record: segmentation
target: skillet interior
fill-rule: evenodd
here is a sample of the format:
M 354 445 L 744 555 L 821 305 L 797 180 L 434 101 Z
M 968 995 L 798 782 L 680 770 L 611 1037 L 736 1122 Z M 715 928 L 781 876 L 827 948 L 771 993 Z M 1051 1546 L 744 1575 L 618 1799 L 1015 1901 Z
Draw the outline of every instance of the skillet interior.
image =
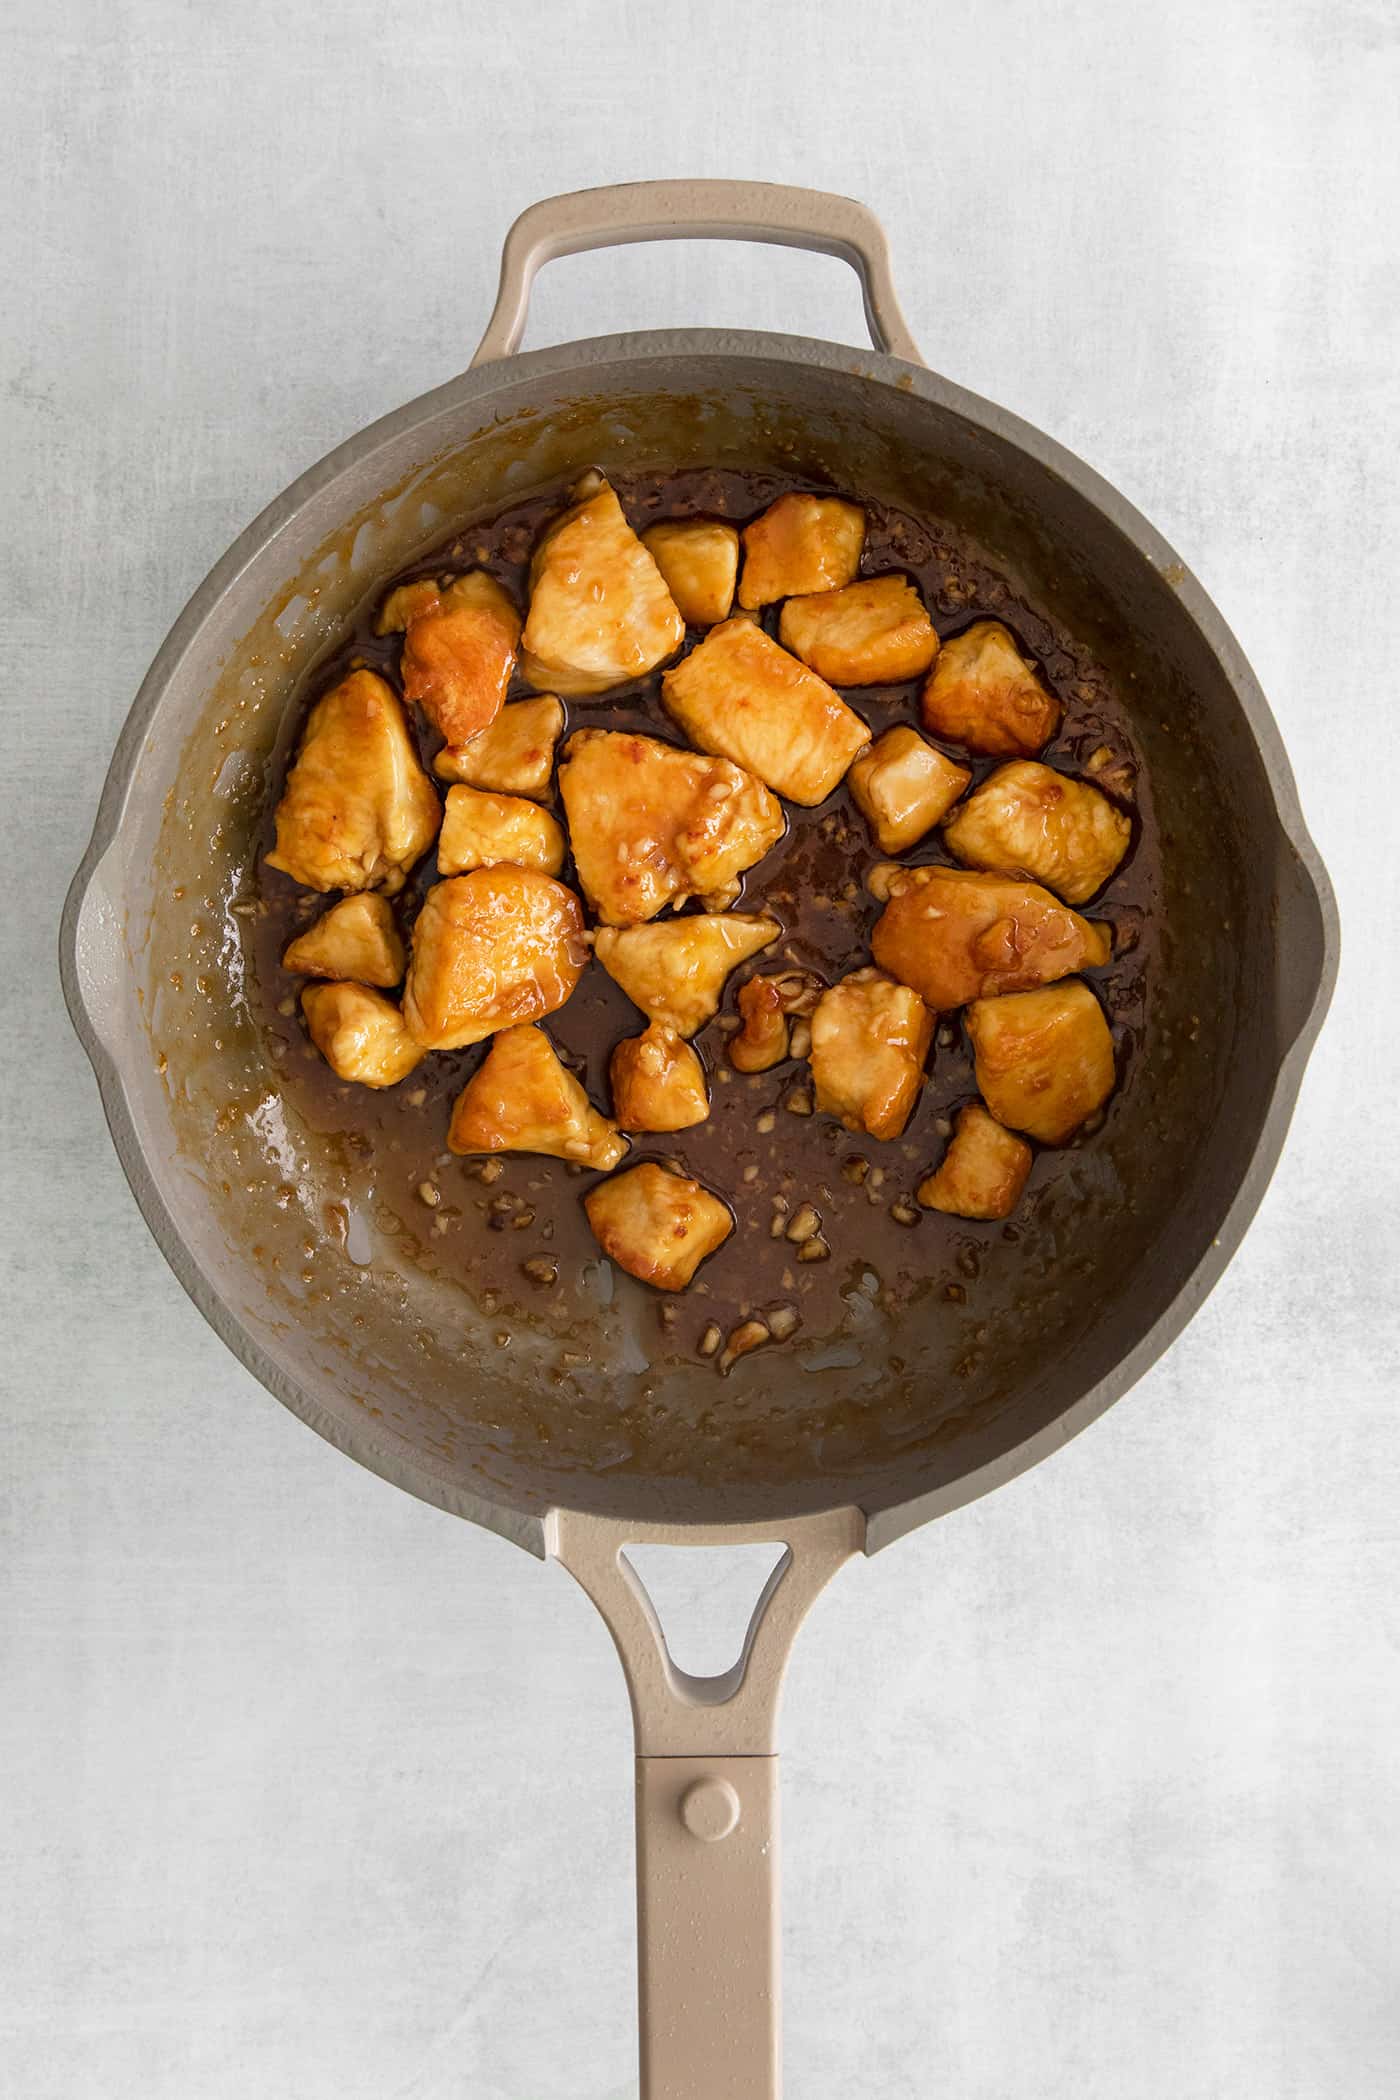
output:
M 153 1224 L 188 1248 L 221 1331 L 313 1426 L 403 1484 L 537 1545 L 537 1517 L 554 1502 L 649 1520 L 736 1521 L 855 1501 L 874 1514 L 926 1495 L 957 1499 L 958 1484 L 1048 1432 L 1085 1395 L 1121 1390 L 1120 1369 L 1188 1287 L 1249 1170 L 1280 1066 L 1322 971 L 1322 930 L 1279 823 L 1267 770 L 1231 677 L 1165 575 L 1070 481 L 971 414 L 939 381 L 892 384 L 851 353 L 781 340 L 704 338 L 679 356 L 659 337 L 537 355 L 445 390 L 334 456 L 280 531 L 239 560 L 216 607 L 163 656 L 125 810 L 96 888 L 109 944 L 80 943 L 84 1003 L 121 1068 L 140 1161 L 124 1150 Z M 291 692 L 369 591 L 450 529 L 563 477 L 582 459 L 622 472 L 726 464 L 811 474 L 910 512 L 955 518 L 1025 598 L 1053 613 L 1136 701 L 1133 734 L 1153 785 L 1161 837 L 1163 953 L 1132 1115 L 1112 1119 L 1095 1144 L 1098 1169 L 1075 1198 L 1042 1207 L 1012 1259 L 986 1263 L 965 1307 L 925 1298 L 891 1332 L 874 1324 L 862 1364 L 813 1374 L 777 1350 L 756 1355 L 721 1384 L 707 1366 L 653 1373 L 633 1355 L 615 1307 L 609 1371 L 594 1394 L 558 1377 L 556 1348 L 521 1331 L 505 1353 L 457 1285 L 428 1278 L 378 1234 L 356 1156 L 310 1132 L 283 1098 L 242 994 L 246 868 L 263 812 L 268 759 Z M 326 1224 L 332 1202 L 358 1216 L 348 1247 Z

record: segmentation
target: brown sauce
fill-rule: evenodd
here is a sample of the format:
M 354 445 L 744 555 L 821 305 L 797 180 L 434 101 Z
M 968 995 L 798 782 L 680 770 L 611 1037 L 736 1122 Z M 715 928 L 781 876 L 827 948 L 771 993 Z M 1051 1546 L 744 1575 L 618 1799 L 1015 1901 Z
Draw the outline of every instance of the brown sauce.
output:
M 794 1306 L 806 1361 L 839 1363 L 875 1299 L 891 1315 L 931 1289 L 957 1304 L 990 1263 L 1015 1262 L 1020 1224 L 976 1224 L 926 1211 L 905 1223 L 916 1184 L 941 1158 L 953 1114 L 976 1090 L 968 1045 L 957 1015 L 941 1019 L 923 1093 L 902 1139 L 886 1145 L 846 1131 L 828 1116 L 794 1111 L 811 1101 L 805 1062 L 745 1078 L 728 1066 L 724 1020 L 746 975 L 793 961 L 831 981 L 869 961 L 869 933 L 880 908 L 863 886 L 869 865 L 883 858 L 844 786 L 814 811 L 786 804 L 787 834 L 747 875 L 736 910 L 766 910 L 783 923 L 783 940 L 732 977 L 719 1015 L 695 1039 L 712 1088 L 709 1121 L 670 1137 L 635 1136 L 628 1165 L 649 1157 L 674 1162 L 729 1200 L 737 1229 L 683 1295 L 660 1294 L 604 1264 L 580 1201 L 599 1177 L 549 1158 L 505 1154 L 488 1166 L 446 1154 L 450 1105 L 490 1046 L 430 1055 L 400 1086 L 382 1093 L 341 1083 L 308 1042 L 297 1001 L 302 981 L 281 970 L 284 946 L 329 904 L 261 863 L 249 999 L 288 1094 L 313 1128 L 338 1135 L 361 1158 L 370 1213 L 401 1255 L 437 1276 L 455 1278 L 499 1328 L 501 1346 L 522 1319 L 559 1337 L 562 1374 L 586 1354 L 599 1300 L 632 1293 L 650 1359 L 692 1354 L 712 1322 L 725 1334 L 753 1311 Z M 948 522 L 920 519 L 868 503 L 863 576 L 899 569 L 914 577 L 944 638 L 987 615 L 1006 622 L 1066 709 L 1045 761 L 1074 775 L 1103 747 L 1132 770 L 1133 849 L 1103 896 L 1082 909 L 1115 927 L 1114 959 L 1089 976 L 1113 1024 L 1120 1083 L 1105 1115 L 1130 1116 L 1157 945 L 1161 877 L 1151 799 L 1122 697 L 1075 641 L 1022 601 Z M 361 623 L 323 664 L 284 725 L 271 773 L 262 849 L 272 844 L 272 817 L 308 706 L 355 663 L 375 669 L 397 689 L 400 637 L 374 638 L 372 613 L 393 583 L 483 565 L 525 606 L 528 559 L 542 524 L 567 496 L 558 488 L 445 540 L 430 556 L 382 583 Z M 712 515 L 743 524 L 800 479 L 770 473 L 692 471 L 615 477 L 622 504 L 637 529 L 666 518 Z M 608 1107 L 607 1063 L 614 1044 L 646 1024 L 599 965 L 546 1027 L 599 1106 Z M 576 727 L 631 728 L 679 744 L 655 675 L 601 700 L 568 701 L 560 752 Z M 1066 1149 L 1039 1148 L 1020 1217 L 1069 1180 L 1079 1192 L 1096 1181 L 1095 1136 L 1086 1133 Z M 831 1258 L 799 1264 L 795 1245 L 771 1232 L 775 1200 L 817 1206 Z M 875 732 L 918 719 L 918 681 L 845 695 Z M 430 855 L 393 906 L 406 936 L 437 867 Z M 901 859 L 907 864 L 948 860 L 935 833 Z M 441 739 L 410 709 L 421 755 L 428 766 Z M 343 1236 L 348 1222 L 338 1211 L 326 1229 Z M 997 761 L 972 760 L 976 780 Z

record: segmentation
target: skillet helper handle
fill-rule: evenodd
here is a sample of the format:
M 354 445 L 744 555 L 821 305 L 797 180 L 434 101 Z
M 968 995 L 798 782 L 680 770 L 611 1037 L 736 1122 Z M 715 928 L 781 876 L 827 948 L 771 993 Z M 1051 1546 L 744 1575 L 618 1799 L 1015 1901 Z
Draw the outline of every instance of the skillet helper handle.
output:
M 805 1614 L 833 1573 L 864 1546 L 863 1513 L 847 1507 L 785 1522 L 716 1527 L 644 1525 L 556 1509 L 548 1519 L 549 1550 L 587 1591 L 611 1632 L 629 1687 L 636 1741 L 640 2100 L 781 2100 L 777 1710 L 788 1653 Z M 757 1601 L 739 1660 L 719 1678 L 695 1678 L 674 1665 L 648 1594 L 623 1550 L 629 1545 L 723 1546 L 774 1542 L 775 1533 L 787 1549 Z
M 861 202 L 830 193 L 779 184 L 717 180 L 671 180 L 598 187 L 543 200 L 528 208 L 512 225 L 504 242 L 497 302 L 471 365 L 500 361 L 518 349 L 525 329 L 531 288 L 540 266 L 556 258 L 603 247 L 675 239 L 725 239 L 772 244 L 826 253 L 848 262 L 860 278 L 866 320 L 874 348 L 918 365 L 923 362 L 902 314 L 893 285 L 887 240 L 878 218 Z

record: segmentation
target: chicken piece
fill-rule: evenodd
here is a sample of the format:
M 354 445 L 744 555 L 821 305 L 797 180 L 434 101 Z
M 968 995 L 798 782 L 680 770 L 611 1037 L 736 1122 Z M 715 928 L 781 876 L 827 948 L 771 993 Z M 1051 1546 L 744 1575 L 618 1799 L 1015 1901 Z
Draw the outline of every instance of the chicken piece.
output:
M 735 1069 L 750 1074 L 770 1069 L 792 1056 L 807 1056 L 811 1046 L 810 1028 L 804 1041 L 790 1027 L 790 1016 L 810 1017 L 826 987 L 811 973 L 795 970 L 776 975 L 755 974 L 740 987 L 736 1002 L 743 1024 L 741 1031 L 729 1037 L 728 1056 Z
M 973 868 L 1026 874 L 1054 891 L 1069 904 L 1083 903 L 1109 880 L 1126 854 L 1131 838 L 1131 821 L 1098 789 L 1035 761 L 1017 761 L 995 768 L 944 825 L 944 839 L 956 858 Z
M 1048 1145 L 1063 1144 L 1110 1096 L 1116 1079 L 1112 1037 L 1103 1012 L 1090 987 L 1078 979 L 1039 990 L 975 1001 L 967 1010 L 966 1025 L 973 1045 L 977 1083 L 989 1110 L 999 1121 Z
M 869 823 L 882 850 L 890 855 L 909 849 L 938 822 L 967 787 L 972 777 L 970 770 L 954 763 L 906 724 L 889 728 L 855 759 L 849 774 L 851 794 Z
M 732 606 L 738 567 L 739 535 L 735 527 L 713 520 L 656 524 L 642 535 L 643 543 L 652 556 L 687 627 L 707 628 L 727 618 Z
M 870 729 L 829 686 L 750 621 L 735 618 L 718 625 L 685 659 L 662 676 L 662 697 L 666 708 L 696 746 L 730 758 L 783 796 L 809 806 L 820 802 L 835 789 L 858 751 L 870 741 Z
M 515 666 L 521 631 L 520 615 L 502 586 L 483 570 L 475 570 L 443 586 L 425 580 L 400 587 L 388 597 L 375 624 L 377 634 L 404 631 L 401 669 L 406 699 L 420 706 L 450 746 L 459 746 L 486 728 L 499 713 Z
M 738 895 L 740 874 L 767 852 L 785 829 L 781 806 L 762 784 L 733 764 L 630 733 L 583 730 L 571 737 L 558 778 L 579 880 L 597 916 L 610 925 L 636 924 L 695 893 L 716 910 Z
M 530 604 L 524 628 L 522 668 L 535 686 L 569 696 L 598 693 L 640 678 L 682 646 L 685 624 L 653 558 L 632 529 L 611 486 L 596 476 L 574 491 L 578 499 L 545 531 L 532 560 Z
M 786 597 L 823 592 L 850 584 L 858 573 L 864 543 L 865 521 L 863 509 L 842 499 L 790 492 L 779 498 L 743 531 L 744 563 L 738 598 L 743 608 L 755 609 Z
M 944 641 L 922 694 L 923 725 L 933 734 L 977 752 L 1000 756 L 1035 755 L 1057 731 L 1062 708 L 1021 655 L 1011 634 L 999 621 L 980 620 L 954 639 Z
M 562 1063 L 549 1037 L 536 1025 L 510 1025 L 497 1034 L 486 1057 L 455 1102 L 448 1131 L 448 1148 L 455 1154 L 522 1152 L 555 1156 L 603 1171 L 613 1168 L 629 1148 L 615 1125 L 592 1106 L 581 1083 Z
M 410 1036 L 399 1008 L 379 991 L 353 982 L 310 984 L 302 990 L 301 1002 L 311 1039 L 340 1079 L 380 1090 L 397 1084 L 417 1066 L 423 1055 L 422 1047 Z
M 440 601 L 443 586 L 432 576 L 397 586 L 384 601 L 375 620 L 374 633 L 380 637 L 405 631 L 412 618 L 432 611 Z
M 439 874 L 455 875 L 502 863 L 534 868 L 554 876 L 562 868 L 566 852 L 564 833 L 554 817 L 532 800 L 455 785 L 448 790 L 437 855 Z
M 710 1104 L 703 1066 L 694 1049 L 673 1031 L 652 1022 L 641 1036 L 621 1040 L 613 1051 L 609 1066 L 614 1112 L 619 1125 L 628 1130 L 647 1132 L 674 1132 L 706 1121 Z
M 624 928 L 600 927 L 594 937 L 594 955 L 627 995 L 652 1021 L 684 1038 L 692 1037 L 717 1011 L 726 981 L 734 968 L 779 938 L 781 928 L 775 920 L 757 915 L 715 913 L 683 916 L 657 924 Z
M 287 947 L 282 959 L 283 968 L 292 973 L 364 984 L 385 989 L 395 987 L 403 977 L 405 952 L 388 902 L 380 895 L 360 893 L 341 899 Z
M 837 1116 L 848 1130 L 864 1130 L 877 1139 L 892 1140 L 902 1133 L 922 1086 L 924 1061 L 932 1040 L 936 1018 L 913 991 L 877 970 L 866 968 L 851 974 L 822 994 L 812 1015 L 810 1060 L 817 1109 Z
M 953 1136 L 939 1167 L 918 1186 L 917 1201 L 923 1207 L 973 1220 L 994 1220 L 1009 1217 L 1020 1199 L 1034 1158 L 1029 1144 L 999 1123 L 980 1103 L 973 1102 L 960 1111 Z
M 564 710 L 557 696 L 546 694 L 506 705 L 487 728 L 460 746 L 446 745 L 434 758 L 434 772 L 442 779 L 490 791 L 543 800 L 548 796 L 553 769 L 554 749 L 564 725 Z
M 677 1291 L 687 1287 L 701 1262 L 716 1250 L 733 1231 L 733 1218 L 726 1204 L 696 1182 L 647 1160 L 591 1189 L 584 1206 L 592 1229 L 605 1253 L 628 1273 L 663 1290 Z
M 728 1055 L 735 1069 L 750 1074 L 766 1071 L 785 1061 L 790 1056 L 790 1028 L 775 978 L 760 974 L 752 977 L 740 987 L 736 1003 L 742 1022 L 742 1029 L 728 1040 Z
M 318 701 L 310 713 L 276 813 L 276 845 L 265 861 L 310 889 L 396 893 L 436 836 L 442 813 L 436 792 L 418 762 L 399 702 L 386 682 L 370 671 L 355 671 Z
M 509 1025 L 535 1020 L 559 1008 L 571 996 L 588 958 L 581 906 L 572 891 L 538 871 L 503 865 L 440 881 L 430 887 L 415 925 L 404 1002 L 404 1016 L 415 1039 L 427 1049 L 453 1049 L 470 1045 Z
M 905 576 L 890 574 L 851 583 L 841 588 L 787 601 L 779 618 L 780 642 L 832 685 L 849 687 L 896 683 L 920 676 L 928 670 L 938 651 L 938 638 L 921 596 Z
M 1023 991 L 1107 962 L 1111 952 L 1111 929 L 1084 919 L 1037 885 L 1018 879 L 931 866 L 874 871 L 870 886 L 889 900 L 870 937 L 876 963 L 916 991 L 934 1011 L 950 1011 L 976 998 Z

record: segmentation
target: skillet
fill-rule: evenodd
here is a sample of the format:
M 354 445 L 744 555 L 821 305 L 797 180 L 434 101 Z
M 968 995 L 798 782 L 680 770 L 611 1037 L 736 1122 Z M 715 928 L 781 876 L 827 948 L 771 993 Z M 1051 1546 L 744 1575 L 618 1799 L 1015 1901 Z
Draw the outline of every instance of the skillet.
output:
M 805 1611 L 842 1563 L 990 1490 L 1057 1449 L 1123 1394 L 1188 1322 L 1235 1250 L 1273 1170 L 1337 968 L 1337 914 L 1265 699 L 1223 619 L 1167 544 L 1115 490 L 1050 439 L 924 368 L 898 309 L 879 223 L 852 200 L 752 183 L 680 181 L 583 192 L 532 206 L 506 237 L 497 307 L 469 370 L 347 441 L 277 498 L 219 562 L 176 622 L 141 688 L 114 755 L 91 842 L 65 904 L 60 956 L 65 992 L 134 1195 L 178 1278 L 241 1362 L 321 1436 L 397 1485 L 569 1567 L 608 1621 L 626 1673 L 636 1725 L 641 2087 L 650 2100 L 772 2100 L 779 2090 L 775 1711 L 786 1654 Z M 918 516 L 955 517 L 1030 604 L 1044 605 L 1137 701 L 1133 725 L 1160 824 L 1162 957 L 1134 1079 L 1134 1109 L 1099 1134 L 1104 1166 L 1080 1204 L 1031 1221 L 1014 1255 L 983 1263 L 972 1304 L 925 1296 L 869 1335 L 859 1361 L 816 1373 L 779 1351 L 759 1353 L 719 1387 L 709 1367 L 673 1365 L 659 1382 L 629 1350 L 625 1294 L 598 1315 L 609 1402 L 634 1428 L 622 1455 L 600 1456 L 597 1410 L 561 1399 L 548 1338 L 522 1329 L 505 1352 L 460 1289 L 415 1263 L 374 1208 L 353 1148 L 303 1119 L 282 1089 L 250 996 L 246 904 L 274 749 L 290 697 L 385 576 L 414 561 L 453 527 L 567 478 L 582 459 L 625 473 L 757 466 L 831 483 Z M 771 334 L 686 329 L 601 338 L 517 356 L 534 273 L 552 257 L 618 242 L 697 237 L 771 241 L 839 255 L 859 272 L 873 350 Z M 734 1669 L 703 1681 L 676 1669 L 626 1546 L 783 1544 Z

